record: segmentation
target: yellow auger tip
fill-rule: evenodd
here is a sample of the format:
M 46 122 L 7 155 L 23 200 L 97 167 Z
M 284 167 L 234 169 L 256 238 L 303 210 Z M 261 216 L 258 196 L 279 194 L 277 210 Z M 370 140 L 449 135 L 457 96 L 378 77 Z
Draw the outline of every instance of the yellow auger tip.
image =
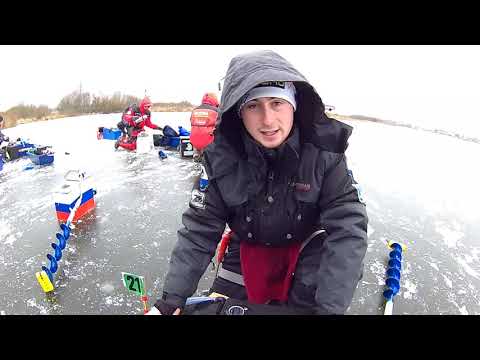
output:
M 42 271 L 35 273 L 37 280 L 45 293 L 46 293 L 50 292 L 54 290 L 54 287 L 48 276 L 46 272 L 42 270 Z
M 207 296 L 214 298 L 218 297 L 222 297 L 226 299 L 227 299 L 229 298 L 225 295 L 219 293 L 213 292 Z
M 406 251 L 407 249 L 406 245 L 405 245 L 401 243 L 389 240 L 388 239 L 387 246 L 390 248 L 392 248 L 392 245 L 396 243 L 400 245 L 402 249 L 402 251 Z

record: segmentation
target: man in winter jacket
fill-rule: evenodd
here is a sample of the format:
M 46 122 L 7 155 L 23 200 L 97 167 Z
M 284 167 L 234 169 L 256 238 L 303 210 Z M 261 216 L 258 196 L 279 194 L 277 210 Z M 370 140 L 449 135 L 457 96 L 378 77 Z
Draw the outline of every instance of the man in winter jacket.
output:
M 149 98 L 145 97 L 139 104 L 132 104 L 123 112 L 121 121 L 116 125 L 122 132 L 122 136 L 115 142 L 114 146 L 116 150 L 119 146 L 129 150 L 135 150 L 137 141 L 138 134 L 143 131 L 145 126 L 149 127 L 149 128 L 162 130 L 162 128 L 156 125 L 151 122 L 151 108 L 152 104 Z
M 316 314 L 344 314 L 351 302 L 358 282 L 362 276 L 363 262 L 367 247 L 367 219 L 366 207 L 359 193 L 359 187 L 347 165 L 345 153 L 352 130 L 350 126 L 326 116 L 324 104 L 314 88 L 288 61 L 272 51 L 261 51 L 234 57 L 230 63 L 225 79 L 214 142 L 205 150 L 203 164 L 206 174 L 193 190 L 189 207 L 183 214 L 183 226 L 178 232 L 178 239 L 172 253 L 162 295 L 148 314 L 178 314 L 183 310 L 187 298 L 195 293 L 200 279 L 210 263 L 227 224 L 233 233 L 219 273 L 212 286 L 211 291 L 256 304 L 282 304 L 287 307 L 309 309 Z
M 190 118 L 191 128 L 190 141 L 195 150 L 194 159 L 201 159 L 204 149 L 213 141 L 215 125 L 218 115 L 218 109 L 219 103 L 217 97 L 214 93 L 206 93 L 202 99 L 201 105 L 197 107 L 193 110 Z

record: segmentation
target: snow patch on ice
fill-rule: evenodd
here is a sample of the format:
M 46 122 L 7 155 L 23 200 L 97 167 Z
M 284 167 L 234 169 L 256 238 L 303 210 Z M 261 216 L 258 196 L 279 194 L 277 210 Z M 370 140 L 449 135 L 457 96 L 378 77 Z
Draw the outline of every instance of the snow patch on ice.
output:
M 199 172 L 195 170 L 191 171 L 185 176 L 178 179 L 180 180 L 186 180 L 194 177 L 199 175 Z
M 0 240 L 5 240 L 10 236 L 11 236 L 10 234 L 12 231 L 10 224 L 5 221 L 1 221 L 0 219 Z
M 467 261 L 459 257 L 457 257 L 456 260 L 462 267 L 465 271 L 468 274 L 472 276 L 477 279 L 480 279 L 480 274 L 479 276 L 478 272 L 473 269 L 468 265 Z
M 463 307 L 459 308 L 461 315 L 468 315 L 468 311 L 466 310 L 466 306 L 461 306 Z
M 47 314 L 47 312 L 46 308 L 41 306 L 37 304 L 34 298 L 27 300 L 27 306 L 36 308 L 40 310 L 40 314 L 45 315 Z
M 453 286 L 453 284 L 451 280 L 446 276 L 444 274 L 440 274 L 443 276 L 445 282 L 449 288 L 453 288 L 452 284 Z
M 370 237 L 375 231 L 375 229 L 368 224 L 367 229 L 367 236 Z
M 122 306 L 124 301 L 123 297 L 115 297 L 109 296 L 105 298 L 105 303 L 108 305 L 118 306 Z
M 4 243 L 6 245 L 11 245 L 18 239 L 15 236 L 11 235 L 9 235 L 6 239 Z
M 106 282 L 100 286 L 101 291 L 102 291 L 109 294 L 113 293 L 115 289 L 115 286 L 112 284 L 108 282 Z
M 417 287 L 414 283 L 409 280 L 406 280 L 404 285 L 403 286 L 404 291 L 403 292 L 403 297 L 406 299 L 411 299 L 413 294 L 417 293 Z
M 455 221 L 450 224 L 445 224 L 441 222 L 435 222 L 435 227 L 437 232 L 442 235 L 444 241 L 449 248 L 457 248 L 457 243 L 460 239 L 464 237 L 465 234 L 460 230 L 460 225 Z M 454 229 L 451 229 L 453 225 Z
M 375 275 L 377 282 L 378 285 L 384 285 L 385 281 L 384 277 L 386 270 L 385 266 L 383 264 L 377 260 L 376 259 L 374 263 L 370 265 L 370 272 Z
M 473 248 L 471 252 L 473 260 L 476 261 L 480 261 L 480 256 L 479 258 L 480 252 L 480 248 L 476 247 L 474 248 Z

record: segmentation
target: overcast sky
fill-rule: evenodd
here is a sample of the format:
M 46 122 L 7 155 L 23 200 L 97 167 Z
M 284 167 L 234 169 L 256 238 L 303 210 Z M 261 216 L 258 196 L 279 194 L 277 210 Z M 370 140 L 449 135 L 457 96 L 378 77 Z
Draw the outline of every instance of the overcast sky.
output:
M 318 46 L 239 45 L 193 46 L 178 45 L 128 46 L 99 45 L 85 46 L 76 45 L 62 46 L 5 46 L 0 46 L 0 112 L 20 103 L 40 105 L 57 106 L 62 97 L 76 89 L 82 84 L 82 89 L 91 93 L 110 95 L 115 91 L 142 97 L 146 88 L 153 102 L 186 100 L 198 105 L 204 91 L 218 91 L 217 82 L 225 73 L 230 60 L 234 55 L 255 50 L 268 49 L 276 51 L 292 63 L 316 88 L 325 103 L 334 105 L 339 113 L 369 115 L 383 118 L 422 124 L 451 124 L 455 119 L 465 129 L 478 128 L 480 109 L 480 46 Z

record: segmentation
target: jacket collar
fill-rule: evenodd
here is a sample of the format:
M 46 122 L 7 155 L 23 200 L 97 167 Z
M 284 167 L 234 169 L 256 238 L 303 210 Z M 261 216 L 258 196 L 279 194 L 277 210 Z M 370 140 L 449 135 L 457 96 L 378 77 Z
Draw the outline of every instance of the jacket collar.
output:
M 294 123 L 294 125 L 290 135 L 284 143 L 277 148 L 271 150 L 265 148 L 259 144 L 243 129 L 242 135 L 248 162 L 252 164 L 255 168 L 262 169 L 261 172 L 266 172 L 269 168 L 273 168 L 274 172 L 281 173 L 288 175 L 292 175 L 297 169 L 300 158 L 300 140 L 299 131 Z M 273 163 L 269 164 L 268 158 L 274 158 Z

